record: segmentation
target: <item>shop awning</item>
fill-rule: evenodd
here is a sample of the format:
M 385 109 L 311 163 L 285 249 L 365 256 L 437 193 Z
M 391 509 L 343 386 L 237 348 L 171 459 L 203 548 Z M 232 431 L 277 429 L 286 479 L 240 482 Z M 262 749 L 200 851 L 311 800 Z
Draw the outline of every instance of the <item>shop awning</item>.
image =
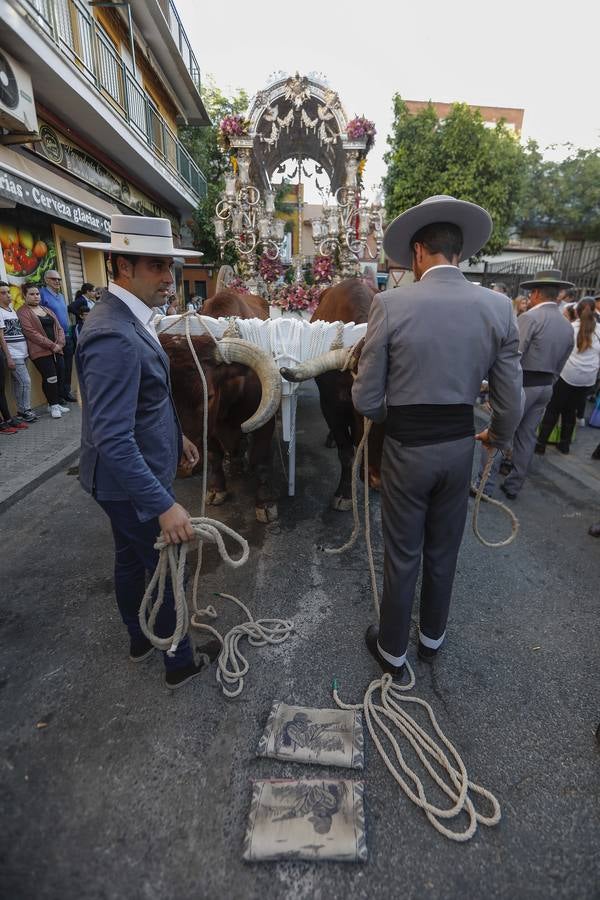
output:
M 9 201 L 32 208 L 68 223 L 73 227 L 100 234 L 104 236 L 110 234 L 110 215 L 121 212 L 115 205 L 111 204 L 40 165 L 32 160 L 8 148 L 0 146 L 0 197 Z

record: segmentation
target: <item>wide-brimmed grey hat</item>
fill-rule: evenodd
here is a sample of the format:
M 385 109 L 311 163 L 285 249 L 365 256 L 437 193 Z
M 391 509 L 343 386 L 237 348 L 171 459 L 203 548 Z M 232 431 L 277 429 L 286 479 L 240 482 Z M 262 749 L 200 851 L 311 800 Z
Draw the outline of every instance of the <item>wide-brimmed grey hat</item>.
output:
M 537 272 L 534 278 L 520 283 L 519 287 L 527 290 L 531 290 L 535 288 L 546 287 L 555 287 L 563 289 L 574 288 L 574 283 L 567 281 L 561 279 L 561 271 L 556 269 L 550 270 L 541 270 Z
M 435 195 L 424 200 L 419 204 L 407 210 L 391 222 L 385 232 L 383 245 L 385 253 L 392 261 L 405 268 L 412 268 L 412 255 L 410 249 L 410 242 L 414 234 L 427 225 L 435 223 L 448 223 L 456 225 L 462 230 L 463 244 L 460 260 L 467 259 L 477 253 L 487 242 L 492 232 L 493 224 L 491 217 L 485 209 L 471 202 L 460 200 L 448 195 Z
M 111 216 L 111 234 L 109 243 L 89 242 L 78 242 L 78 247 L 101 250 L 107 253 L 119 253 L 146 256 L 182 258 L 203 256 L 202 252 L 173 247 L 173 240 L 171 222 L 166 218 L 134 216 L 116 214 Z

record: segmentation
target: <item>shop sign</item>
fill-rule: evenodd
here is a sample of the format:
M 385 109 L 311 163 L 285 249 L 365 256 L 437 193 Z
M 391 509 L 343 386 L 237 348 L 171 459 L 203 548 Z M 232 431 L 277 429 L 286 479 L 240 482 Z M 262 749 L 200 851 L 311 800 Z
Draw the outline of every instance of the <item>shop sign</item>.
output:
M 0 196 L 7 199 L 32 208 L 65 221 L 72 225 L 106 235 L 110 235 L 110 221 L 102 215 L 84 207 L 65 199 L 47 188 L 35 184 L 20 176 L 15 175 L 0 167 Z
M 34 144 L 34 149 L 37 154 L 44 157 L 96 189 L 141 215 L 171 219 L 174 235 L 178 233 L 180 221 L 127 181 L 120 177 L 77 145 L 69 138 L 46 123 L 40 120 L 39 127 L 40 141 Z

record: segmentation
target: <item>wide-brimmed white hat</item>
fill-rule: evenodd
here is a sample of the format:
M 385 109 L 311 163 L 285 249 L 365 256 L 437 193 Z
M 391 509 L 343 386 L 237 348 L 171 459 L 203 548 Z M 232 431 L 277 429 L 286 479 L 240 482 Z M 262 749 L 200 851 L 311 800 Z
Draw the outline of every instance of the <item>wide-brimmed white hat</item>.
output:
M 491 217 L 485 209 L 471 202 L 459 200 L 449 195 L 435 195 L 424 200 L 419 204 L 407 210 L 392 221 L 385 231 L 383 246 L 386 255 L 399 266 L 410 269 L 412 265 L 412 257 L 410 243 L 413 236 L 424 226 L 435 223 L 451 223 L 462 229 L 463 245 L 460 260 L 467 259 L 477 253 L 487 242 L 492 232 L 493 224 Z
M 111 216 L 111 234 L 109 243 L 85 242 L 78 242 L 78 247 L 101 250 L 107 253 L 119 253 L 146 256 L 173 257 L 182 258 L 203 256 L 202 252 L 173 247 L 173 242 L 171 222 L 165 218 L 130 216 L 117 214 Z

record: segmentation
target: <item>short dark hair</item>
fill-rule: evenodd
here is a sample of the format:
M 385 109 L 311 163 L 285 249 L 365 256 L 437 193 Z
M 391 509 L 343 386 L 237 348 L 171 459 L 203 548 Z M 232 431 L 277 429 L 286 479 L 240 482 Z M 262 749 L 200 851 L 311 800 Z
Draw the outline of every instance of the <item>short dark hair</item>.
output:
M 113 275 L 117 275 L 117 269 L 116 260 L 120 257 L 131 263 L 134 268 L 141 257 L 141 254 L 131 254 L 120 252 L 111 253 L 110 257 L 113 269 Z
M 566 295 L 571 301 L 575 301 L 577 298 L 577 289 L 573 288 L 566 288 L 568 289 L 563 289 Z
M 461 229 L 453 223 L 442 222 L 428 224 L 417 231 L 410 240 L 410 249 L 412 255 L 416 242 L 424 245 L 430 254 L 442 254 L 446 259 L 451 260 L 453 256 L 460 256 L 463 245 L 463 238 Z
M 540 286 L 538 285 L 536 289 L 548 300 L 557 300 L 560 292 L 560 288 L 555 286 Z

